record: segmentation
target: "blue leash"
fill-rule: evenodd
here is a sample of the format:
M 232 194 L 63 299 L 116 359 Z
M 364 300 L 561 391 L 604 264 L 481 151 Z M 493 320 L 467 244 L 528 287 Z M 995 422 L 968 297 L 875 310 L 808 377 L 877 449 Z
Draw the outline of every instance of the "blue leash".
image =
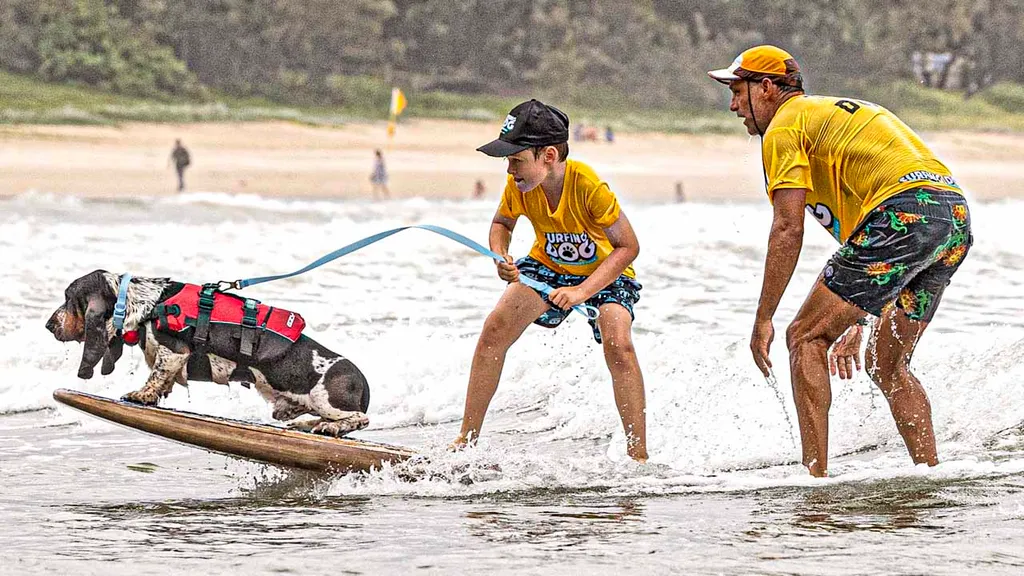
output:
M 224 281 L 218 282 L 218 287 L 239 289 L 258 284 L 300 275 L 341 257 L 361 249 L 404 230 L 416 228 L 434 232 L 457 242 L 497 261 L 505 260 L 498 254 L 467 237 L 445 228 L 433 225 L 425 224 L 400 227 L 375 234 L 343 247 L 320 258 L 306 266 L 291 273 L 237 280 L 233 282 Z M 553 289 L 546 284 L 520 274 L 519 282 L 539 292 L 547 297 Z M 596 319 L 600 313 L 595 307 L 585 304 L 580 304 L 572 308 L 590 320 Z
M 121 278 L 119 284 L 117 299 L 115 303 L 113 315 L 113 325 L 115 330 L 118 334 L 122 331 L 124 322 L 126 315 L 126 301 L 128 288 L 132 277 L 131 273 L 124 273 Z

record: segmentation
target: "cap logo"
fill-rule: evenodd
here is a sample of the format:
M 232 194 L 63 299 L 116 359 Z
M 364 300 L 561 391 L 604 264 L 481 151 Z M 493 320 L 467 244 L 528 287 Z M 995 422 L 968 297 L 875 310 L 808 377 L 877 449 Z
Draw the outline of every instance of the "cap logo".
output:
M 512 131 L 514 128 L 517 118 L 509 113 L 506 118 L 500 133 L 506 134 Z

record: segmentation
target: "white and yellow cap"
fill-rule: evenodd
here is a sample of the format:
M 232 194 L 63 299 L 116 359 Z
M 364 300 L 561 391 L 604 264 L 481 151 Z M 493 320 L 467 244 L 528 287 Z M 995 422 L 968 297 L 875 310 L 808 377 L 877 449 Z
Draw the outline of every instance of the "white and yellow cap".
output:
M 766 78 L 770 78 L 779 83 L 802 88 L 802 78 L 799 67 L 791 54 L 777 47 L 770 45 L 760 45 L 749 49 L 740 54 L 729 67 L 707 72 L 710 77 L 724 84 L 737 80 L 751 80 L 756 81 Z

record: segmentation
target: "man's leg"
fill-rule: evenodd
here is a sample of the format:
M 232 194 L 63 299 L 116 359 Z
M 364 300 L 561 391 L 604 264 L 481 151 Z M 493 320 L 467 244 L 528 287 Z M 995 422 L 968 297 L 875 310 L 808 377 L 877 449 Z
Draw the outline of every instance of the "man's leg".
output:
M 646 412 L 644 382 L 631 337 L 632 316 L 622 305 L 615 303 L 600 305 L 598 323 L 600 328 L 606 362 L 612 377 L 614 397 L 627 440 L 627 454 L 636 461 L 645 462 L 648 457 L 646 445 Z
M 177 167 L 178 185 L 178 190 L 179 192 L 183 191 L 185 187 L 183 174 L 184 174 L 184 167 Z
M 828 453 L 828 414 L 831 403 L 831 391 L 827 355 L 829 347 L 852 325 L 867 314 L 834 293 L 819 280 L 815 284 L 796 317 L 787 329 L 786 338 L 790 356 L 791 378 L 800 431 L 802 447 L 802 461 L 812 475 L 820 477 L 827 475 Z
M 938 463 L 930 403 L 923 387 L 911 371 L 909 365 L 916 345 L 927 326 L 927 322 L 913 320 L 894 305 L 885 310 L 873 330 L 866 354 L 867 371 L 872 380 L 885 395 L 899 431 L 915 464 L 925 463 L 933 466 Z
M 485 322 L 475 350 L 470 375 L 461 431 L 452 446 L 462 446 L 477 439 L 489 404 L 497 388 L 507 351 L 531 323 L 550 307 L 533 289 L 516 282 L 510 284 Z

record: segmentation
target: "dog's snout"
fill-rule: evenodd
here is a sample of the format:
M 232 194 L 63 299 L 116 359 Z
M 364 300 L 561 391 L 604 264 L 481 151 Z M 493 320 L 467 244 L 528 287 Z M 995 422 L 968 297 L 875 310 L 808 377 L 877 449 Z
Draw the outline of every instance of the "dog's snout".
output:
M 52 313 L 45 325 L 46 329 L 53 334 L 56 339 L 61 340 L 63 337 L 64 330 L 62 308 L 59 308 Z

